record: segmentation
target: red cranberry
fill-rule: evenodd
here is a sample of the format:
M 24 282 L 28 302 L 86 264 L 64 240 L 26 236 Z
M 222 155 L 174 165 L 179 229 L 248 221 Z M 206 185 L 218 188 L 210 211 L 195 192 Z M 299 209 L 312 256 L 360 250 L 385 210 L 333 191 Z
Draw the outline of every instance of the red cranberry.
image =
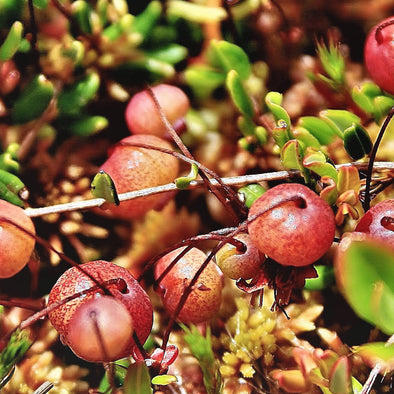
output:
M 222 288 L 222 278 L 221 273 L 216 264 L 210 261 L 207 266 L 201 274 L 183 306 L 178 316 L 179 320 L 185 323 L 197 323 L 205 321 L 214 316 L 220 308 Z M 206 258 L 206 254 L 197 248 L 193 248 L 184 255 L 161 281 L 159 285 L 162 300 L 165 307 L 168 312 L 173 315 L 185 290 Z M 184 248 L 179 248 L 167 254 L 158 261 L 155 268 L 155 278 L 158 278 Z
M 394 199 L 389 199 L 381 202 L 377 204 L 368 210 L 362 217 L 356 226 L 355 231 L 358 232 L 368 233 L 372 235 L 376 238 L 381 239 L 394 246 Z
M 4 200 L 0 200 L 0 278 L 9 278 L 16 274 L 25 267 L 29 260 L 35 245 L 35 239 L 31 236 L 23 232 L 19 229 L 11 224 L 1 220 L 2 217 L 11 221 L 24 228 L 35 235 L 35 228 L 33 222 L 25 213 L 23 209 Z
M 163 137 L 167 134 L 167 129 L 161 118 L 158 110 L 150 94 L 147 90 L 143 90 L 132 97 L 126 109 L 125 114 L 126 122 L 131 133 L 136 134 L 150 134 Z M 166 84 L 161 84 L 152 88 L 153 93 L 155 94 L 166 118 L 173 125 L 185 116 L 190 106 L 189 100 L 185 93 L 178 87 Z
M 143 345 L 151 331 L 153 319 L 153 309 L 149 297 L 141 286 L 128 270 L 110 262 L 99 260 L 83 264 L 80 266 L 97 280 L 108 289 L 112 296 L 118 300 L 125 306 L 129 313 L 136 334 Z M 73 318 L 80 307 L 90 300 L 94 300 L 99 296 L 103 295 L 103 289 L 98 288 L 95 282 L 75 266 L 66 271 L 58 280 L 50 292 L 48 302 L 49 308 L 52 304 L 75 294 L 93 287 L 95 290 L 61 305 L 48 314 L 49 319 L 54 327 L 60 334 L 63 338 L 64 343 L 68 343 L 70 334 L 75 326 L 75 321 L 71 324 Z M 130 336 L 128 343 L 125 347 L 122 354 L 119 358 L 129 356 L 136 346 L 132 336 Z M 120 279 L 125 287 L 114 284 L 106 285 L 104 283 L 114 279 Z M 113 320 L 102 319 L 110 324 L 118 324 Z M 84 310 L 80 313 L 81 317 L 86 316 L 88 310 Z M 99 355 L 102 350 L 98 348 L 97 352 Z M 103 332 L 107 332 L 107 328 L 102 328 Z
M 113 150 L 110 156 L 100 168 L 110 175 L 115 184 L 118 193 L 122 193 L 161 185 L 172 182 L 177 177 L 179 168 L 178 160 L 174 157 L 168 154 L 149 149 L 136 147 L 128 144 L 136 143 L 150 145 L 168 149 L 172 149 L 171 145 L 166 141 L 156 136 L 139 134 L 124 138 L 121 142 L 126 145 L 116 145 Z M 121 202 L 119 206 L 111 205 L 109 209 L 114 216 L 126 219 L 134 219 L 142 216 L 148 211 L 152 209 L 161 209 L 172 197 L 174 193 L 162 193 Z
M 249 219 L 256 215 L 260 215 L 247 226 L 252 242 L 265 254 L 282 265 L 303 266 L 312 264 L 327 252 L 333 241 L 335 230 L 335 219 L 331 207 L 315 193 L 306 186 L 298 184 L 281 184 L 268 190 L 252 204 L 249 214 Z
M 371 77 L 380 88 L 394 95 L 394 23 L 394 17 L 389 17 L 378 24 L 370 31 L 365 42 L 364 55 L 364 59 L 366 67 Z

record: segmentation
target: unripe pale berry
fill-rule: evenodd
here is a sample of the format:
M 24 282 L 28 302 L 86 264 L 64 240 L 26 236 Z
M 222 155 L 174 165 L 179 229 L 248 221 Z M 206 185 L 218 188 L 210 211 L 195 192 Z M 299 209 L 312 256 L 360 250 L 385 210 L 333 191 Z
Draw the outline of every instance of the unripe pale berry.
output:
M 174 181 L 178 174 L 179 168 L 179 164 L 177 159 L 169 154 L 150 149 L 136 147 L 131 145 L 116 145 L 109 157 L 101 167 L 101 169 L 110 175 L 115 184 L 118 193 L 122 193 L 166 184 Z M 148 196 L 121 202 L 120 206 L 110 205 L 109 210 L 114 216 L 125 219 L 134 219 L 142 216 L 148 211 L 152 209 L 160 209 L 172 198 L 173 193 L 168 192 Z M 168 149 L 172 149 L 171 145 L 166 141 L 156 136 L 139 134 L 124 138 L 121 142 L 125 144 L 130 143 L 136 143 L 150 145 Z
M 161 118 L 158 110 L 150 94 L 146 89 L 133 96 L 129 102 L 125 112 L 125 118 L 131 134 L 150 134 L 162 137 L 166 136 L 167 130 Z M 190 106 L 189 100 L 185 93 L 178 87 L 166 84 L 161 84 L 152 88 L 153 93 L 155 94 L 162 110 L 169 123 L 173 125 L 176 121 L 182 119 L 186 114 Z
M 389 93 L 394 95 L 394 25 L 390 22 L 394 20 L 394 17 L 389 17 L 381 22 L 372 29 L 369 33 L 366 40 L 364 50 L 364 57 L 365 65 L 371 77 L 378 86 Z
M 305 266 L 313 263 L 326 253 L 333 242 L 335 231 L 335 219 L 331 207 L 315 193 L 306 186 L 298 184 L 280 184 L 268 190 L 252 204 L 249 214 L 249 220 L 256 215 L 260 215 L 247 226 L 252 242 L 265 254 L 282 265 Z
M 33 251 L 35 243 L 35 239 L 9 223 L 2 221 L 1 216 L 12 221 L 35 235 L 35 228 L 33 222 L 25 213 L 22 208 L 3 200 L 0 200 L 0 278 L 7 278 L 11 277 L 23 269 L 28 262 Z
M 238 252 L 235 245 L 228 243 L 221 248 L 215 255 L 216 261 L 217 264 L 223 273 L 228 277 L 235 280 L 242 278 L 246 280 L 254 277 L 259 272 L 261 265 L 265 260 L 265 256 L 251 241 L 249 234 L 245 233 L 240 233 L 234 237 L 234 238 L 243 242 L 246 247 L 246 251 L 242 252 Z
M 80 265 L 84 271 L 91 275 L 102 284 L 107 281 L 115 279 L 121 279 L 127 288 L 119 288 L 116 284 L 112 284 L 105 286 L 111 294 L 125 306 L 129 313 L 132 321 L 134 330 L 140 341 L 143 345 L 151 331 L 153 319 L 153 309 L 149 297 L 141 286 L 128 270 L 113 263 L 101 260 L 98 260 Z M 75 294 L 96 286 L 96 283 L 91 279 L 77 267 L 73 267 L 63 273 L 51 290 L 48 300 L 48 306 Z M 70 325 L 74 315 L 82 305 L 89 300 L 94 299 L 98 296 L 103 295 L 103 290 L 97 287 L 95 290 L 61 305 L 49 313 L 48 317 L 54 327 L 63 338 L 64 343 L 68 342 L 68 336 L 72 329 Z M 135 348 L 135 343 L 132 337 L 130 337 L 128 344 L 125 348 L 123 357 L 130 355 Z M 111 324 L 116 324 L 116 321 L 110 321 Z
M 214 316 L 219 309 L 221 303 L 222 283 L 222 278 L 221 273 L 216 265 L 211 260 L 201 274 L 183 306 L 177 318 L 184 323 L 199 323 L 207 320 Z M 160 282 L 159 286 L 163 303 L 167 311 L 172 315 L 175 311 L 180 300 L 185 290 L 206 258 L 206 254 L 197 248 L 193 248 L 186 253 Z M 158 261 L 155 268 L 155 278 L 158 278 L 184 248 L 179 248 L 167 254 Z
M 68 335 L 64 340 L 74 353 L 79 357 L 90 362 L 108 362 L 117 360 L 124 357 L 129 356 L 128 347 L 133 331 L 133 323 L 130 313 L 126 307 L 121 301 L 114 297 L 107 296 L 92 297 L 77 308 L 70 321 Z

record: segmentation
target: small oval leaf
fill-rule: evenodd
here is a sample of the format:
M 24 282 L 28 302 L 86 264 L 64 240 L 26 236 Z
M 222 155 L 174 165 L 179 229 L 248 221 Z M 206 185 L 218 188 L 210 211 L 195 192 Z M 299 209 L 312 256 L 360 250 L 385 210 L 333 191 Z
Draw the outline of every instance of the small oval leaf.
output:
M 353 123 L 351 126 L 344 130 L 343 136 L 344 140 L 344 146 L 347 152 L 353 160 L 358 160 L 362 158 L 370 152 L 372 148 L 372 142 L 370 137 L 366 130 L 362 127 Z
M 104 171 L 100 170 L 96 175 L 93 180 L 91 184 L 91 191 L 93 195 L 97 198 L 102 198 L 109 202 L 118 206 L 120 204 L 118 196 L 115 185 L 111 177 Z

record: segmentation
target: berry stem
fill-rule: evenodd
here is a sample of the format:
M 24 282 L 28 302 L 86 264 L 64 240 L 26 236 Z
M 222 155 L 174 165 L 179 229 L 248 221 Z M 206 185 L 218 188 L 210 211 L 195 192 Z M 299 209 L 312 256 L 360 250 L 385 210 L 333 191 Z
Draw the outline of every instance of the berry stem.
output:
M 241 204 L 236 194 L 230 189 L 223 188 L 221 189 L 211 183 L 206 175 L 207 169 L 203 169 L 201 165 L 195 161 L 192 155 L 172 126 L 165 115 L 163 110 L 153 90 L 148 85 L 148 92 L 152 98 L 159 113 L 160 117 L 168 132 L 178 147 L 184 155 L 187 158 L 194 161 L 198 166 L 199 170 L 199 174 L 209 189 L 224 206 L 232 217 L 236 224 L 239 220 L 239 214 L 245 213 L 243 204 Z M 220 177 L 214 173 L 210 174 L 219 182 Z
M 371 199 L 370 193 L 372 174 L 374 168 L 374 164 L 379 146 L 386 130 L 390 122 L 394 115 L 394 106 L 393 106 L 387 116 L 381 128 L 372 148 L 368 165 L 365 184 L 364 200 L 363 205 L 364 211 L 368 211 L 370 207 L 370 203 Z

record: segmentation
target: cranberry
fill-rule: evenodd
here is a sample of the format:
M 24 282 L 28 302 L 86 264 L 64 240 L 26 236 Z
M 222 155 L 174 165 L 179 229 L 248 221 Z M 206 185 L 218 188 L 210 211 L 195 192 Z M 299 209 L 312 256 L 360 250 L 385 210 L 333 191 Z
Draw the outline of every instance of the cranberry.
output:
M 369 233 L 375 237 L 383 240 L 394 246 L 394 199 L 389 199 L 381 202 L 377 204 L 368 210 L 362 217 L 356 226 L 355 231 L 358 232 Z
M 108 289 L 109 293 L 124 305 L 129 312 L 134 330 L 141 344 L 145 342 L 151 331 L 153 319 L 153 309 L 149 297 L 141 286 L 128 270 L 113 263 L 101 260 L 97 260 L 80 265 L 83 270 L 94 277 L 103 286 Z M 77 320 L 73 320 L 75 315 L 85 319 L 90 309 L 85 309 L 77 315 L 76 314 L 80 307 L 90 300 L 94 300 L 104 294 L 103 289 L 98 287 L 96 283 L 77 267 L 75 266 L 63 273 L 51 290 L 48 301 L 48 307 L 66 298 L 82 291 L 92 289 L 92 291 L 57 307 L 47 315 L 54 327 L 61 335 L 64 343 L 74 343 L 73 331 L 78 325 Z M 116 358 L 129 356 L 135 350 L 136 345 L 131 335 L 121 355 L 117 354 Z M 104 315 L 103 319 L 99 318 L 102 323 L 113 325 L 119 323 L 113 319 L 107 319 Z M 120 279 L 121 285 L 104 283 L 115 279 Z M 96 350 L 96 354 L 101 355 L 102 349 L 100 344 L 100 348 Z M 111 328 L 102 327 L 103 332 L 108 332 Z M 119 316 L 122 316 L 122 321 L 127 321 L 119 310 Z M 97 309 L 97 305 L 89 304 L 92 308 Z
M 246 251 L 242 252 L 238 252 L 236 247 L 229 243 L 225 245 L 217 252 L 215 256 L 217 264 L 223 273 L 228 277 L 235 280 L 242 278 L 246 280 L 254 277 L 259 272 L 261 265 L 266 258 L 252 242 L 249 235 L 246 233 L 242 233 L 235 236 L 234 238 L 243 242 L 246 247 Z
M 199 277 L 196 283 L 183 306 L 178 316 L 179 320 L 185 323 L 197 323 L 205 321 L 214 316 L 220 308 L 222 288 L 222 275 L 216 264 L 210 261 Z M 159 284 L 159 291 L 165 307 L 168 312 L 173 315 L 184 292 L 198 270 L 206 259 L 206 254 L 197 248 L 193 248 L 186 253 L 164 277 Z M 155 269 L 155 278 L 157 279 L 178 255 L 184 248 L 178 248 L 161 258 L 157 263 Z
M 282 265 L 303 266 L 312 264 L 327 252 L 333 241 L 335 230 L 335 219 L 331 207 L 315 193 L 306 186 L 298 184 L 280 184 L 268 190 L 252 204 L 249 214 L 249 219 L 259 216 L 248 225 L 248 229 L 252 242 L 265 254 Z
M 164 148 L 171 149 L 171 145 L 166 141 L 156 136 L 139 134 L 127 137 L 122 140 L 120 144 L 115 146 L 110 156 L 100 168 L 110 175 L 115 184 L 118 193 L 128 192 L 161 185 L 172 182 L 178 176 L 179 164 L 176 158 L 168 154 L 154 150 L 128 145 L 133 143 L 150 145 Z M 132 219 L 143 216 L 146 212 L 152 209 L 159 209 L 163 207 L 173 195 L 172 193 L 163 193 L 121 202 L 119 206 L 112 205 L 109 209 L 114 216 L 126 219 Z
M 394 23 L 394 17 L 389 17 L 378 24 L 370 31 L 365 42 L 364 55 L 364 59 L 366 67 L 371 77 L 379 87 L 391 94 L 394 94 Z
M 0 199 L 0 278 L 7 278 L 11 277 L 23 269 L 28 262 L 33 251 L 35 243 L 35 239 L 31 236 L 9 223 L 1 220 L 4 218 L 14 222 L 28 231 L 33 234 L 35 234 L 35 228 L 33 222 L 25 213 L 23 209 L 8 202 Z
M 153 99 L 148 91 L 144 90 L 134 95 L 129 102 L 125 112 L 126 122 L 132 134 L 150 134 L 162 137 L 166 136 L 167 130 Z M 151 88 L 155 95 L 166 118 L 173 126 L 185 116 L 190 106 L 189 100 L 185 93 L 178 87 L 166 84 L 161 84 Z
M 129 355 L 128 347 L 133 330 L 133 322 L 130 312 L 122 302 L 115 297 L 105 296 L 100 296 L 96 298 L 91 298 L 82 304 L 77 308 L 70 321 L 68 333 L 66 339 L 68 345 L 77 356 L 89 362 L 107 362 L 117 360 Z

